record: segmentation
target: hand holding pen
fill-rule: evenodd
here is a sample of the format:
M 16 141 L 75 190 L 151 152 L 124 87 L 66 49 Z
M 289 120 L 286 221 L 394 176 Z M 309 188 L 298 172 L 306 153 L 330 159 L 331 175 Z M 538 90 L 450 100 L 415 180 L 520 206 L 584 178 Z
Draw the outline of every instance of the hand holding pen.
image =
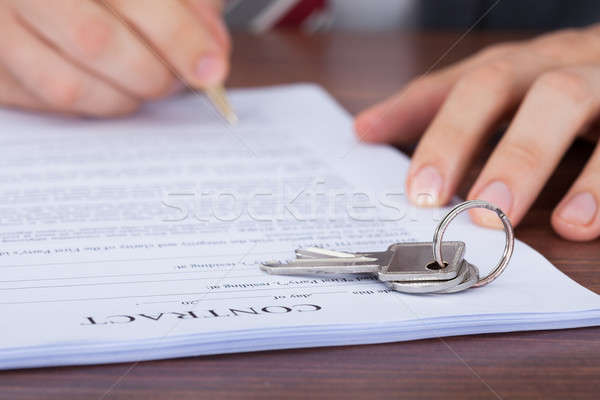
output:
M 164 97 L 180 89 L 183 85 L 199 90 L 210 89 L 211 100 L 218 106 L 226 105 L 221 86 L 228 73 L 229 65 L 230 39 L 221 17 L 221 0 L 205 0 L 55 0 L 51 2 L 40 0 L 2 0 L 0 4 L 0 23 L 3 28 L 0 45 L 0 103 L 8 106 L 89 116 L 111 116 L 127 114 L 135 110 L 145 101 Z

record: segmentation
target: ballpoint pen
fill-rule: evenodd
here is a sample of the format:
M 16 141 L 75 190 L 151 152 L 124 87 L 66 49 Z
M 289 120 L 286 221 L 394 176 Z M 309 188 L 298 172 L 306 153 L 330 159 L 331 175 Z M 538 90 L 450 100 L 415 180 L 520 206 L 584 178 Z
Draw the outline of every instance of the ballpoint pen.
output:
M 226 91 L 222 85 L 210 87 L 205 89 L 205 93 L 213 105 L 221 115 L 230 125 L 234 125 L 237 123 L 238 119 L 229 102 L 227 98 Z
M 210 101 L 219 113 L 230 125 L 234 125 L 237 123 L 238 119 L 231 106 L 227 98 L 226 92 L 223 85 L 217 85 L 203 89 L 204 91 Z M 167 69 L 173 73 L 180 81 L 185 82 L 185 80 L 175 68 L 158 52 L 144 40 L 135 29 L 133 29 L 127 20 L 121 16 L 119 12 L 105 0 L 101 0 L 100 3 L 104 6 L 134 35 L 141 38 L 141 42 L 151 53 L 155 55 L 157 59 L 163 63 Z M 185 85 L 189 88 L 193 89 L 191 86 Z

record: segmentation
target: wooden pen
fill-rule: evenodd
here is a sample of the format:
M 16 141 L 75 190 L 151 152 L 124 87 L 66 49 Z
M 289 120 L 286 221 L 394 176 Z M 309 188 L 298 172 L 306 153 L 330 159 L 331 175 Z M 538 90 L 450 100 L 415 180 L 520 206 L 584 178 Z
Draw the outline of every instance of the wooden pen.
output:
M 226 91 L 222 85 L 210 87 L 205 89 L 205 92 L 208 98 L 216 109 L 220 114 L 230 125 L 234 125 L 238 122 L 238 118 L 231 106 L 227 98 Z

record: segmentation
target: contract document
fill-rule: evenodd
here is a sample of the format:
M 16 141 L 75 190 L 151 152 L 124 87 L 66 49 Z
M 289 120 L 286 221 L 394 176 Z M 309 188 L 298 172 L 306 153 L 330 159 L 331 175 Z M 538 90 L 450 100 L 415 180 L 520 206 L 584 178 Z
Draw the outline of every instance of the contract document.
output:
M 293 259 L 295 248 L 317 246 L 344 251 L 379 251 L 396 242 L 431 241 L 434 229 L 446 210 L 412 208 L 403 191 L 409 159 L 391 147 L 362 144 L 354 137 L 351 118 L 325 91 L 311 84 L 234 90 L 229 94 L 240 121 L 234 128 L 225 125 L 201 96 L 187 95 L 150 105 L 132 117 L 110 120 L 79 119 L 0 110 L 0 158 L 0 308 L 3 314 L 0 332 L 0 369 L 119 362 L 274 349 L 388 342 L 453 335 L 591 326 L 600 324 L 600 297 L 568 278 L 532 248 L 518 241 L 506 272 L 489 286 L 454 294 L 411 295 L 394 292 L 368 275 L 316 276 L 270 276 L 258 269 L 262 261 Z M 497 263 L 504 246 L 504 232 L 477 227 L 463 214 L 451 223 L 445 239 L 466 242 L 466 258 L 485 274 Z

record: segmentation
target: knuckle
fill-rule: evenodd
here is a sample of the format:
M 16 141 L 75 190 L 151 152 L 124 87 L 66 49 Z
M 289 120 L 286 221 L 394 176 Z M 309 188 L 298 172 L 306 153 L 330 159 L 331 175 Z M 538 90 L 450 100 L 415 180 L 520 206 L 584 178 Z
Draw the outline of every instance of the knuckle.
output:
M 517 49 L 519 46 L 518 44 L 510 42 L 501 43 L 488 46 L 483 49 L 479 51 L 478 56 L 484 60 L 491 59 L 504 56 L 509 53 Z
M 69 109 L 75 106 L 83 96 L 84 88 L 83 82 L 75 78 L 67 77 L 50 77 L 42 80 L 42 84 L 40 85 L 41 95 L 50 105 L 60 109 Z
M 436 126 L 439 135 L 431 135 L 426 142 L 429 149 L 434 149 L 435 153 L 437 159 L 447 159 L 449 152 L 462 152 L 467 149 L 472 148 L 475 141 L 472 130 L 465 126 L 464 122 L 456 118 L 448 118 Z
M 475 69 L 466 75 L 466 79 L 478 84 L 500 86 L 505 86 L 505 84 L 510 83 L 514 80 L 514 70 L 512 64 L 506 60 L 494 60 L 483 65 Z
M 97 16 L 93 16 L 85 19 L 77 26 L 74 32 L 74 40 L 78 51 L 85 57 L 94 59 L 104 55 L 111 46 L 114 38 L 114 28 L 109 21 L 104 18 Z
M 586 29 L 579 32 L 576 40 L 570 45 L 569 49 L 573 54 L 572 58 L 580 64 L 583 63 L 589 63 L 596 64 L 598 59 L 600 56 L 600 37 L 592 31 L 588 29 Z
M 425 154 L 435 160 L 443 160 L 448 158 L 448 154 L 465 151 L 465 149 L 472 147 L 473 137 L 471 130 L 465 128 L 464 124 L 460 119 L 452 118 L 446 118 L 437 122 L 432 123 L 430 130 L 422 137 L 415 155 L 421 155 Z
M 435 93 L 439 91 L 441 86 L 442 87 L 446 85 L 446 79 L 444 76 L 444 72 L 440 71 L 425 75 L 420 76 L 413 79 L 407 83 L 401 92 L 408 92 L 412 94 L 420 95 L 423 93 Z
M 576 71 L 571 69 L 562 69 L 553 71 L 547 72 L 540 76 L 535 85 L 539 88 L 550 90 L 558 93 L 562 96 L 577 105 L 588 104 L 594 99 L 594 93 L 586 79 Z
M 545 58 L 562 61 L 566 63 L 572 62 L 574 58 L 583 56 L 587 52 L 581 52 L 581 47 L 584 36 L 580 30 L 574 29 L 567 29 L 554 33 L 545 35 L 533 40 L 531 43 L 531 49 L 538 55 Z
M 572 41 L 577 39 L 580 33 L 577 29 L 572 28 L 570 29 L 565 29 L 555 32 L 543 35 L 533 40 L 533 42 L 540 45 L 544 45 L 560 43 L 572 43 Z
M 125 68 L 132 73 L 132 79 L 128 80 L 127 85 L 128 91 L 134 96 L 143 99 L 150 100 L 160 98 L 170 93 L 175 80 L 168 68 L 155 57 L 152 53 L 141 47 L 126 55 L 121 61 Z
M 568 44 L 580 38 L 581 30 L 576 28 L 567 28 L 569 29 L 564 29 L 548 35 L 547 38 L 564 43 Z
M 416 171 L 423 166 L 428 165 L 439 165 L 441 160 L 445 160 L 449 154 L 444 154 L 444 151 L 440 150 L 439 143 L 433 144 L 433 146 L 431 142 L 424 142 L 419 144 L 413 156 L 411 163 L 411 170 Z
M 199 43 L 201 37 L 198 26 L 194 23 L 195 21 L 185 18 L 177 24 L 174 24 L 165 30 L 163 38 L 165 47 L 174 46 L 181 48 L 181 43 Z M 192 48 L 195 46 L 187 46 L 184 48 Z
M 426 76 L 424 77 L 419 77 L 410 81 L 407 85 L 405 90 L 407 91 L 419 93 L 420 92 L 425 92 L 433 85 L 433 81 L 434 77 Z
M 474 89 L 480 90 L 482 89 L 492 94 L 496 98 L 504 98 L 511 93 L 515 80 L 515 73 L 513 64 L 509 61 L 505 59 L 498 59 L 484 64 L 467 73 L 461 78 L 457 84 L 459 88 L 464 88 L 470 91 Z
M 148 100 L 161 98 L 171 93 L 175 80 L 171 73 L 163 65 L 158 65 L 149 72 L 148 64 L 144 64 L 146 65 L 138 70 L 142 71 L 146 70 L 147 77 L 142 81 L 142 83 L 138 89 L 138 94 L 144 99 L 148 99 Z
M 590 34 L 593 38 L 598 38 L 598 36 L 600 33 L 600 24 L 593 24 L 591 25 L 585 29 L 585 32 Z
M 525 171 L 533 171 L 539 168 L 543 161 L 544 157 L 543 150 L 534 143 L 522 140 L 512 140 L 505 143 L 502 154 L 504 159 L 513 165 L 519 166 L 519 169 Z

